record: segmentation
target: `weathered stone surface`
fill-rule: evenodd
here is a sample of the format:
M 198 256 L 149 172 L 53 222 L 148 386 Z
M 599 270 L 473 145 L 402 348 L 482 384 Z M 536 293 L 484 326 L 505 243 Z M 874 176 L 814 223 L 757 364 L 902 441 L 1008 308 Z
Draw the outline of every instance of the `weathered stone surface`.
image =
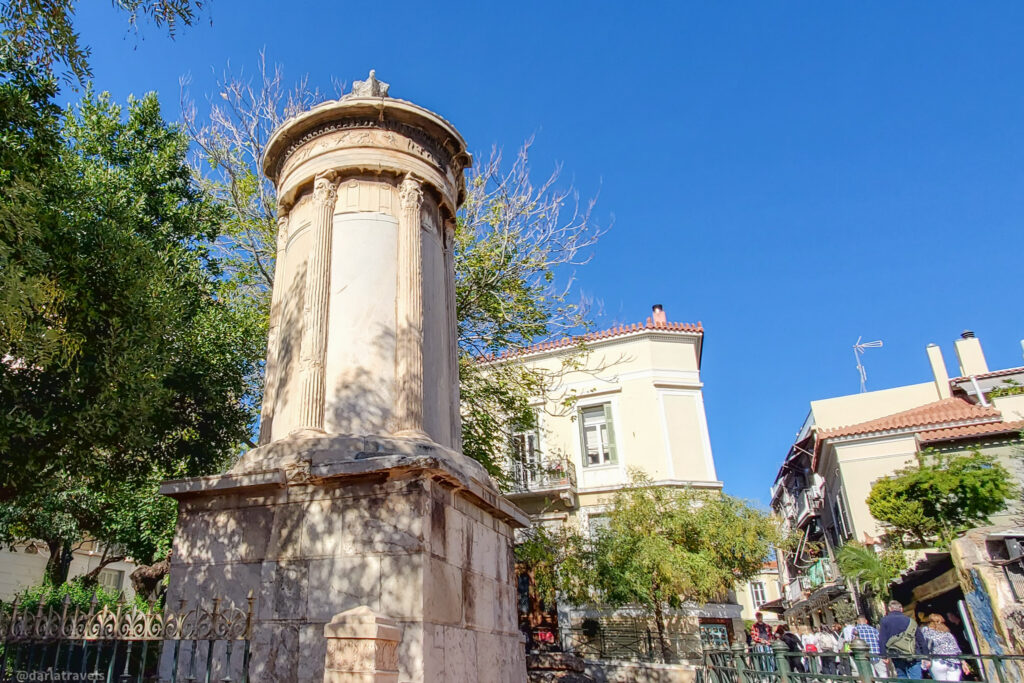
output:
M 526 659 L 528 670 L 549 670 L 582 673 L 584 670 L 584 660 L 576 655 L 571 653 L 557 652 L 549 653 L 536 653 L 528 654 Z
M 336 614 L 361 605 L 376 611 L 380 609 L 381 557 L 368 555 L 356 557 L 339 557 L 309 560 L 309 584 L 307 589 L 308 617 L 311 621 L 327 622 Z
M 455 216 L 465 193 L 463 171 L 472 161 L 458 132 L 442 118 L 411 103 L 385 98 L 386 86 L 371 76 L 356 96 L 322 104 L 291 119 L 272 135 L 263 165 L 277 192 L 279 237 L 260 441 L 224 474 L 165 483 L 161 492 L 180 500 L 169 597 L 219 596 L 238 605 L 251 590 L 257 599 L 253 640 L 252 681 L 321 681 L 326 660 L 337 664 L 326 681 L 351 683 L 383 680 L 523 683 L 526 665 L 515 616 L 513 578 L 510 569 L 511 529 L 529 524 L 528 517 L 500 494 L 483 466 L 460 453 L 453 257 Z M 353 666 L 360 656 L 386 651 L 356 636 L 329 638 L 336 615 L 346 613 L 348 627 L 358 621 L 357 606 L 398 622 L 402 635 L 389 647 L 397 656 L 397 671 Z

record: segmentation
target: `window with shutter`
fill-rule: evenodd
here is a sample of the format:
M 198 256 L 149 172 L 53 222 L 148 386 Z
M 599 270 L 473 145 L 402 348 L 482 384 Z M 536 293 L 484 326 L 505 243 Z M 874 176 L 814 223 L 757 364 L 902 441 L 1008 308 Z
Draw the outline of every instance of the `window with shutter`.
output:
M 588 406 L 580 409 L 578 418 L 581 435 L 581 448 L 584 466 L 594 466 L 617 462 L 616 451 L 610 404 L 602 404 L 595 406 Z

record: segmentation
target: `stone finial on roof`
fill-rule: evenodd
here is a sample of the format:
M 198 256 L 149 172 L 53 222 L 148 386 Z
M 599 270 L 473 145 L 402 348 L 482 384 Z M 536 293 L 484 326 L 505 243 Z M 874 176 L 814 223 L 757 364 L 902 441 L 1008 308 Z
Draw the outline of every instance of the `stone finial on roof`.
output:
M 375 70 L 370 69 L 368 78 L 363 81 L 354 81 L 350 96 L 359 97 L 388 97 L 389 84 L 378 80 L 375 75 Z

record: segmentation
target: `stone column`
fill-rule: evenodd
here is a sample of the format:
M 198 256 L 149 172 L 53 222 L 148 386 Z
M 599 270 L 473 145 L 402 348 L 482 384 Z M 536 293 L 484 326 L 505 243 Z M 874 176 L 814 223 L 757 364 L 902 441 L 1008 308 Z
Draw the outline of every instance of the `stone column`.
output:
M 324 636 L 327 641 L 325 660 L 324 683 L 397 683 L 399 675 L 397 649 L 403 632 L 396 621 L 374 612 L 366 606 L 359 606 L 336 615 L 324 627 Z
M 303 315 L 303 333 L 301 349 L 301 365 L 302 379 L 297 430 L 323 430 L 325 395 L 325 356 L 327 344 L 327 315 L 330 291 L 330 271 L 332 227 L 337 195 L 337 186 L 334 172 L 328 172 L 315 177 L 313 196 L 314 213 L 312 242 L 306 273 Z
M 446 306 L 449 334 L 449 358 L 451 374 L 450 379 L 452 389 L 450 405 L 451 435 L 452 448 L 461 452 L 461 423 L 460 410 L 457 321 L 456 300 L 456 289 L 454 269 L 455 235 L 455 219 L 450 219 L 445 222 L 444 231 L 444 252 L 446 280 L 445 284 Z
M 278 208 L 278 228 L 273 286 L 268 335 L 267 359 L 265 371 L 265 388 L 261 413 L 259 444 L 267 444 L 271 438 L 280 370 L 279 347 L 279 335 L 281 319 L 282 297 L 285 287 L 278 285 L 284 281 L 286 250 L 288 237 L 289 215 L 290 205 L 280 204 Z
M 396 310 L 397 326 L 396 376 L 398 387 L 396 406 L 396 434 L 428 437 L 423 430 L 423 313 L 422 244 L 420 211 L 423 198 L 421 183 L 408 173 L 401 184 L 399 192 L 401 207 L 399 221 Z

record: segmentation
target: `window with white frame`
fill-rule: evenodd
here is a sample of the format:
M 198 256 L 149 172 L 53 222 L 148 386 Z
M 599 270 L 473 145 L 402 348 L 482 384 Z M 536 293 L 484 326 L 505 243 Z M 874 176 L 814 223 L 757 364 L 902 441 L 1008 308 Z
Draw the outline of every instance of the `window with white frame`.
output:
M 766 602 L 766 591 L 764 582 L 758 581 L 754 581 L 749 583 L 749 590 L 754 608 L 757 609 Z
M 97 579 L 99 586 L 113 592 L 117 592 L 121 590 L 123 584 L 124 572 L 120 570 L 105 568 L 99 571 Z
M 580 407 L 578 418 L 581 435 L 581 447 L 584 467 L 597 466 L 612 463 L 617 461 L 611 410 L 611 404 L 607 403 L 593 406 Z
M 848 539 L 853 535 L 848 513 L 841 490 L 836 496 L 833 503 L 833 517 L 840 540 L 844 541 Z
M 530 431 L 516 432 L 511 436 L 512 450 L 515 461 L 525 464 L 531 464 L 536 463 L 539 459 L 539 433 L 535 430 Z

